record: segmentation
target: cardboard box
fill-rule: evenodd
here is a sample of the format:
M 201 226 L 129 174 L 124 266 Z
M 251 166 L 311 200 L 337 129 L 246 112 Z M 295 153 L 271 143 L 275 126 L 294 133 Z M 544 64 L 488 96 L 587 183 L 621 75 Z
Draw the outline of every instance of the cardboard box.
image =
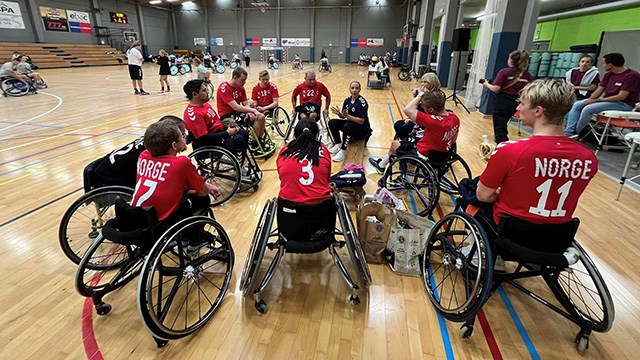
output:
M 396 221 L 396 213 L 379 202 L 360 203 L 357 210 L 357 217 L 358 236 L 366 258 L 366 262 L 376 264 L 387 263 L 383 253 L 386 247 L 390 232 Z

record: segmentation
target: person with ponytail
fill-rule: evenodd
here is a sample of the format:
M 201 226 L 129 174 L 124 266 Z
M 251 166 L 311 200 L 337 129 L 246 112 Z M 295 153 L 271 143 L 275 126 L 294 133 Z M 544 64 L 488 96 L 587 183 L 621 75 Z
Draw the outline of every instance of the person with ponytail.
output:
M 526 85 L 532 81 L 532 76 L 527 70 L 530 58 L 529 53 L 525 50 L 517 50 L 510 53 L 507 63 L 508 67 L 501 69 L 496 76 L 492 83 L 487 82 L 483 82 L 483 86 L 496 94 L 493 106 L 493 122 L 495 141 L 498 144 L 508 140 L 508 123 L 511 117 L 515 114 L 518 103 L 518 94 Z
M 281 150 L 276 161 L 278 174 L 281 183 L 279 195 L 279 199 L 305 204 L 316 204 L 332 198 L 332 193 L 329 185 L 331 173 L 331 160 L 328 150 L 319 140 L 319 129 L 316 122 L 308 119 L 301 119 L 297 124 L 294 130 L 295 139 Z

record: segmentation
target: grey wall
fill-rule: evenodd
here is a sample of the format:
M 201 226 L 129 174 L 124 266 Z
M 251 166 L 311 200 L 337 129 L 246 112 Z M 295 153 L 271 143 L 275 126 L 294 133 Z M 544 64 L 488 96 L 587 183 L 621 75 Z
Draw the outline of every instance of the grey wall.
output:
M 13 2 L 17 2 L 19 5 L 23 20 L 26 30 L 18 29 L 2 29 L 0 35 L 0 41 L 5 42 L 35 42 L 35 36 L 32 30 L 32 24 L 28 9 L 26 0 L 12 0 Z M 42 22 L 40 19 L 40 26 L 42 26 Z
M 49 31 L 44 30 L 44 42 L 49 43 L 61 43 L 66 44 L 70 43 L 79 44 L 90 44 L 95 43 L 95 38 L 93 34 L 87 34 L 67 32 Z M 89 1 L 69 0 L 37 0 L 36 2 L 38 6 L 38 14 L 39 12 L 39 7 L 42 6 L 65 9 L 66 10 L 72 10 L 90 13 Z M 44 25 L 40 17 L 39 20 L 35 25 L 44 29 Z

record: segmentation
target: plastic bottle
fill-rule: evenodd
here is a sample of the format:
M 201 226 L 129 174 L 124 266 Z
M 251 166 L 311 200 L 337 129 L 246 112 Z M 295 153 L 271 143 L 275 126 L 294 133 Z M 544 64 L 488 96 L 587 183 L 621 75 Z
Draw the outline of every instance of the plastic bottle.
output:
M 483 159 L 488 160 L 491 156 L 493 152 L 495 149 L 496 145 L 494 142 L 490 142 L 487 135 L 482 135 L 482 140 L 483 140 L 479 147 L 479 154 L 481 159 Z

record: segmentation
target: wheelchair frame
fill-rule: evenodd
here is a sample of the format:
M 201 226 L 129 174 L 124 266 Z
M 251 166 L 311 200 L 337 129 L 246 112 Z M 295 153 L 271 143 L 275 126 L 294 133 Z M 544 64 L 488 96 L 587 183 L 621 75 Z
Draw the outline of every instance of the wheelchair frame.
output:
M 22 81 L 9 77 L 5 77 L 0 82 L 0 89 L 2 90 L 3 96 L 8 97 L 6 96 L 15 97 L 20 97 L 29 94 L 37 94 L 37 85 L 35 80 L 30 78 L 27 81 L 27 86 L 22 85 Z M 19 82 L 21 88 L 15 87 Z
M 226 295 L 230 282 L 234 260 L 234 253 L 229 239 L 223 227 L 212 218 L 204 216 L 192 216 L 175 224 L 163 233 L 148 252 L 143 246 L 101 237 L 94 242 L 83 258 L 78 268 L 75 281 L 77 292 L 86 297 L 91 297 L 96 311 L 100 315 L 107 315 L 113 307 L 103 301 L 103 297 L 132 281 L 138 274 L 142 273 L 138 286 L 138 311 L 146 328 L 150 331 L 158 347 L 163 347 L 171 340 L 182 338 L 198 330 L 210 320 Z M 187 248 L 185 237 L 190 227 L 197 231 L 201 225 L 203 231 L 200 244 L 195 252 L 190 252 Z M 102 263 L 101 269 L 97 270 L 90 266 L 94 257 Z M 203 313 L 201 303 L 202 297 L 209 303 L 209 309 Z M 206 276 L 218 276 L 222 275 L 219 286 Z M 224 272 L 212 272 L 214 266 L 223 263 Z M 187 312 L 189 308 L 197 308 L 197 314 Z M 175 277 L 175 281 L 165 280 L 162 276 Z M 189 299 L 189 291 L 196 291 L 197 293 Z M 171 307 L 177 299 L 183 303 Z M 184 313 L 184 326 L 182 321 L 176 322 Z M 181 295 L 186 286 L 186 297 Z M 211 261 L 216 263 L 206 266 Z M 211 234 L 212 229 L 216 235 Z
M 605 332 L 611 328 L 615 315 L 614 305 L 607 287 L 591 258 L 574 239 L 570 245 L 580 253 L 579 261 L 575 264 L 563 267 L 531 263 L 522 258 L 516 259 L 517 265 L 514 271 L 509 273 L 500 273 L 493 270 L 494 255 L 486 233 L 477 219 L 468 214 L 459 212 L 447 215 L 435 225 L 429 237 L 423 256 L 423 279 L 428 296 L 438 312 L 450 321 L 463 322 L 460 331 L 461 338 L 469 338 L 472 334 L 476 315 L 494 292 L 505 282 L 510 284 L 527 295 L 579 326 L 580 330 L 574 339 L 578 351 L 585 351 L 589 345 L 589 337 L 592 331 Z M 523 286 L 516 280 L 534 277 L 541 276 L 557 303 L 551 301 Z M 459 287 L 463 294 L 455 295 L 456 287 L 454 282 L 446 281 L 448 277 L 462 277 Z M 538 252 L 553 260 L 564 259 L 564 255 Z M 444 294 L 444 284 L 452 283 L 452 294 Z M 437 271 L 442 268 L 445 274 L 449 268 L 449 273 L 437 277 Z M 463 245 L 466 241 L 470 246 L 467 254 Z M 463 304 L 459 304 L 460 299 L 466 299 Z M 460 243 L 455 241 L 461 236 Z M 589 283 L 585 285 L 587 275 Z M 440 255 L 432 254 L 439 251 Z
M 327 146 L 336 144 L 329 130 L 328 122 L 330 121 L 328 112 L 322 111 L 321 110 L 320 119 L 315 122 L 322 121 L 322 125 L 319 130 L 322 143 Z M 294 110 L 292 116 L 287 128 L 286 133 L 284 137 L 286 144 L 292 140 L 293 133 L 299 119 L 299 113 Z
M 264 314 L 268 311 L 268 307 L 261 295 L 268 285 L 286 253 L 285 246 L 288 240 L 278 232 L 278 228 L 272 230 L 277 214 L 277 199 L 273 198 L 266 203 L 259 220 L 243 270 L 240 287 L 245 297 L 252 295 L 255 302 L 255 308 L 259 313 Z M 360 303 L 359 292 L 362 286 L 367 293 L 371 280 L 371 275 L 365 259 L 364 253 L 358 240 L 356 231 L 345 203 L 339 196 L 335 195 L 337 218 L 341 227 L 335 229 L 335 235 L 342 236 L 344 240 L 340 241 L 334 239 L 327 249 L 331 255 L 335 265 L 338 269 L 342 277 L 351 289 L 350 302 L 355 305 Z M 360 284 L 356 284 L 346 268 L 337 250 L 346 246 Z M 256 282 L 259 274 L 266 249 L 277 251 L 274 258 L 268 267 L 264 276 L 256 287 Z M 268 242 L 271 237 L 277 238 L 272 242 Z

